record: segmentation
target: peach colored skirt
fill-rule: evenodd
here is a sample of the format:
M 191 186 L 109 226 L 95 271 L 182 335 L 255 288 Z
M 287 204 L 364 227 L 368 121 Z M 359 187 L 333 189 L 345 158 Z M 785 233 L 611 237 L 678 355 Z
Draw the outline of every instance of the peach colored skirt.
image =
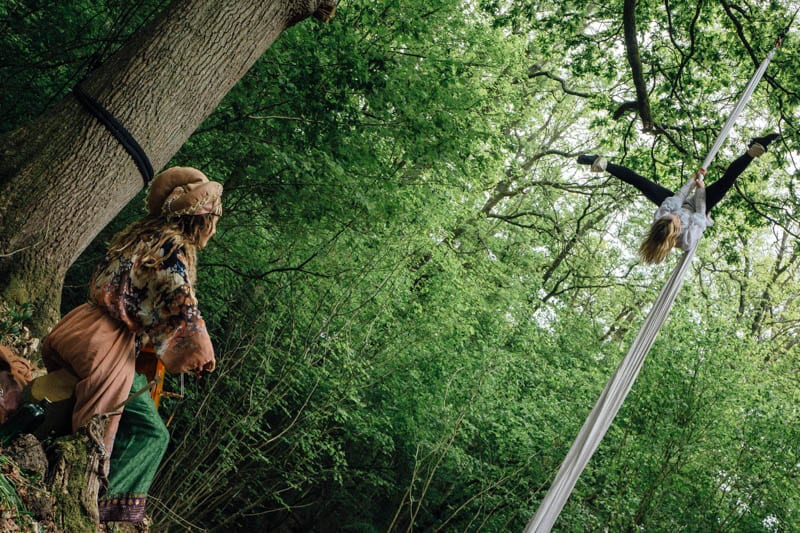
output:
M 87 303 L 76 308 L 63 317 L 43 341 L 42 357 L 49 372 L 64 367 L 70 368 L 80 379 L 75 390 L 76 402 L 72 419 L 72 430 L 76 430 L 88 421 L 94 414 L 110 412 L 128 398 L 135 372 L 135 335 L 121 323 L 112 319 L 97 306 Z M 110 417 L 107 423 L 104 441 L 107 452 L 110 456 L 120 419 L 119 414 Z

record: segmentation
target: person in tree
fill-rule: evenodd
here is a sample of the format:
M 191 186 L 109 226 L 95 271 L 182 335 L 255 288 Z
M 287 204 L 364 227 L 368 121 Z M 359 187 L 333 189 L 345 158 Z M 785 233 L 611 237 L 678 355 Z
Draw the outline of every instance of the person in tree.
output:
M 150 345 L 167 370 L 172 373 L 191 372 L 200 375 L 215 369 L 214 351 L 194 293 L 197 250 L 204 248 L 215 232 L 221 209 L 222 184 L 211 181 L 199 170 L 188 167 L 173 167 L 155 176 L 146 200 L 148 214 L 115 236 L 90 281 L 89 301 L 66 314 L 43 341 L 42 358 L 49 372 L 66 367 L 78 377 L 72 423 L 73 432 L 96 414 L 116 412 L 108 418 L 103 443 L 110 458 L 107 489 L 98 502 L 100 520 L 104 522 L 141 522 L 144 518 L 146 495 L 168 444 L 169 434 L 149 394 L 140 394 L 120 407 L 134 392 L 147 388 L 147 378 L 135 372 L 136 360 L 144 346 Z
M 605 171 L 638 189 L 649 200 L 658 206 L 654 218 L 647 235 L 640 245 L 639 253 L 644 263 L 662 263 L 675 246 L 685 251 L 693 249 L 706 227 L 714 224 L 709 214 L 731 188 L 739 176 L 755 158 L 764 154 L 769 144 L 777 138 L 775 133 L 752 139 L 746 152 L 730 164 L 722 178 L 705 188 L 702 174 L 698 173 L 687 181 L 676 193 L 639 175 L 626 167 L 608 162 L 604 158 L 594 155 L 582 155 L 577 158 L 578 163 L 590 165 L 593 172 L 601 172 Z

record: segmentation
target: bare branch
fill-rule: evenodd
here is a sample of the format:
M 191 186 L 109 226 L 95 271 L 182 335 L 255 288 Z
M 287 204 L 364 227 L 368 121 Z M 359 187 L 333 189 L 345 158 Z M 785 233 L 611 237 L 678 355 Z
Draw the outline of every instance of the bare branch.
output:
M 530 68 L 528 76 L 531 79 L 536 77 L 543 76 L 555 81 L 559 82 L 564 93 L 583 98 L 592 98 L 592 94 L 571 89 L 567 87 L 566 81 L 562 78 L 550 72 L 542 70 L 540 65 L 536 64 Z
M 782 228 L 790 235 L 800 240 L 800 234 L 792 230 L 784 223 L 771 216 L 758 206 L 765 204 L 757 202 L 750 198 L 741 188 L 737 182 L 734 186 L 741 196 L 750 206 L 756 213 L 775 225 Z M 789 217 L 793 220 L 794 220 L 794 217 Z

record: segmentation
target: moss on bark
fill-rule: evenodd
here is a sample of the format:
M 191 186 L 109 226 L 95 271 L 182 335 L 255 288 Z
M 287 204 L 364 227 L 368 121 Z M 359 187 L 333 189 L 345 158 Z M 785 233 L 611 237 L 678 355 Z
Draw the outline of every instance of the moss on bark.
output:
M 105 422 L 95 416 L 86 428 L 82 428 L 75 434 L 57 439 L 49 449 L 50 461 L 47 484 L 53 496 L 53 523 L 58 531 L 95 531 L 98 526 L 98 515 L 97 500 L 101 474 L 104 470 L 105 462 L 101 446 L 102 439 L 98 439 L 98 430 Z

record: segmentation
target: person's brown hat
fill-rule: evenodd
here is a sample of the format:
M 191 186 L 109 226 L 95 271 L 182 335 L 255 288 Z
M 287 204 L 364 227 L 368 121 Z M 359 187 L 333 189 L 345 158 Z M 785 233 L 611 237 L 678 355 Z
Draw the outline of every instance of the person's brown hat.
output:
M 148 212 L 152 215 L 170 218 L 182 215 L 197 215 L 221 212 L 221 196 L 223 188 L 220 183 L 211 181 L 200 171 L 191 167 L 172 167 L 157 175 L 154 179 L 146 200 Z

